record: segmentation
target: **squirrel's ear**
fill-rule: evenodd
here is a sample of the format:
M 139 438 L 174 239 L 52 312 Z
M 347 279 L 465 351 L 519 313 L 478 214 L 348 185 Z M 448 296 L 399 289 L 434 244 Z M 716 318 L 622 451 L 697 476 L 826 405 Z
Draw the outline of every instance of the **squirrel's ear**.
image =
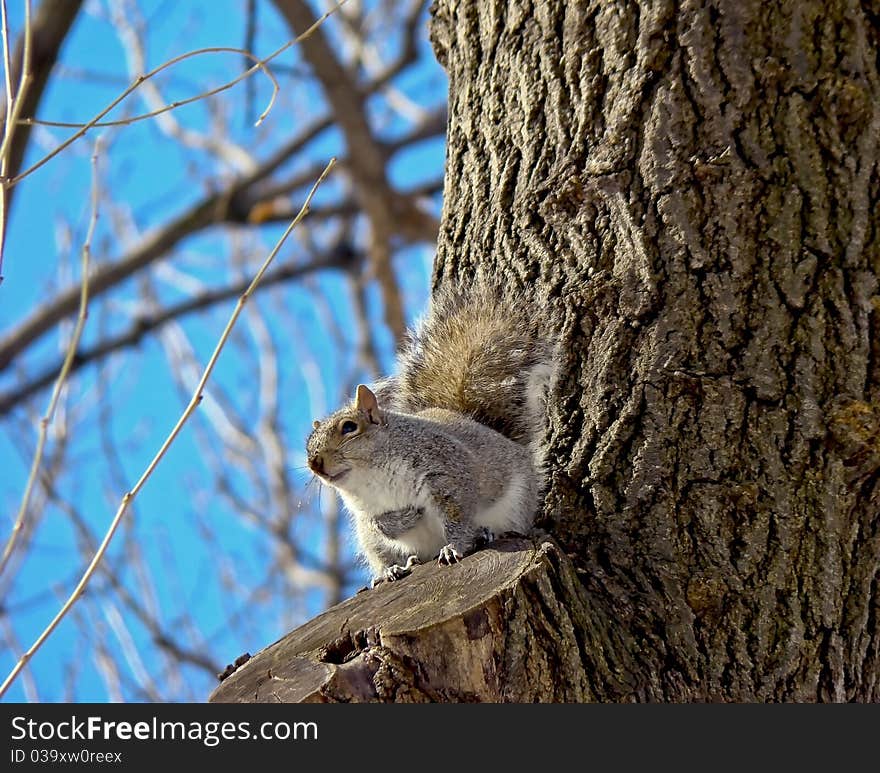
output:
M 367 386 L 361 384 L 357 386 L 356 399 L 356 409 L 361 412 L 365 413 L 371 423 L 378 424 L 382 423 L 379 411 L 378 401 L 375 395 Z

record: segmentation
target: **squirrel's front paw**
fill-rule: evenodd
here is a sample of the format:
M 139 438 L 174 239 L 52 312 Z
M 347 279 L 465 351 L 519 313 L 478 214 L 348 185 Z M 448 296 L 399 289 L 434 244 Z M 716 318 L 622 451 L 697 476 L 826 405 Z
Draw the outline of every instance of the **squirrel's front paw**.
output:
M 407 558 L 406 564 L 402 566 L 395 564 L 385 568 L 381 576 L 373 579 L 371 584 L 372 588 L 384 581 L 393 582 L 402 579 L 411 573 L 414 565 L 419 563 L 417 555 L 412 555 Z
M 450 544 L 443 547 L 440 551 L 438 557 L 438 565 L 449 565 L 462 561 L 463 555 Z
M 387 567 L 384 571 L 382 579 L 389 582 L 393 582 L 401 579 L 411 573 L 411 569 L 406 566 L 402 566 L 395 564 L 394 565 Z

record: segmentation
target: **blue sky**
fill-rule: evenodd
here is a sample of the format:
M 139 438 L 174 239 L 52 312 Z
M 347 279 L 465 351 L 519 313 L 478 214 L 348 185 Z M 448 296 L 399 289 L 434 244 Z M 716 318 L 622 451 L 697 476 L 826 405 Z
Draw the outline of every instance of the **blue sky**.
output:
M 205 491 L 212 477 L 203 462 L 198 416 L 177 441 L 136 502 L 124 529 L 132 529 L 152 575 L 153 603 L 169 627 L 185 608 L 208 639 L 200 644 L 222 663 L 271 643 L 295 623 L 321 610 L 321 593 L 310 593 L 294 608 L 282 597 L 262 600 L 245 636 L 226 632 L 229 615 L 248 608 L 225 592 L 218 578 L 231 565 L 244 584 L 261 582 L 268 568 L 266 536 L 234 516 L 227 503 Z M 148 341 L 112 362 L 102 373 L 88 367 L 73 379 L 65 403 L 66 414 L 83 413 L 70 440 L 68 472 L 57 481 L 60 496 L 74 503 L 94 534 L 101 537 L 125 489 L 135 481 L 179 415 L 184 402 L 169 371 L 168 361 L 157 341 Z M 0 296 L 0 336 L 79 275 L 79 253 L 89 216 L 90 157 L 96 133 L 91 133 L 19 185 L 9 227 Z M 100 166 L 102 192 L 131 232 L 145 233 L 195 200 L 218 171 L 209 157 L 179 148 L 148 121 L 101 133 L 107 149 Z M 127 653 L 122 659 L 126 700 L 137 696 L 143 674 L 161 675 L 162 661 L 135 619 L 116 621 L 114 609 L 88 594 L 32 661 L 30 669 L 41 700 L 112 700 L 82 627 L 107 625 L 107 640 Z M 290 364 L 281 375 L 284 400 L 281 423 L 297 466 L 311 419 L 307 380 L 298 365 L 304 351 L 318 363 L 327 409 L 339 403 L 341 384 L 350 378 L 352 338 L 340 353 L 332 347 L 324 319 L 314 305 L 315 290 L 286 284 L 260 295 L 274 344 Z M 89 2 L 63 50 L 61 76 L 55 78 L 40 107 L 41 118 L 86 121 L 122 89 L 126 77 L 123 48 L 106 17 L 107 2 Z M 83 568 L 70 518 L 56 506 L 45 507 L 33 547 L 10 587 L 0 587 L 19 644 L 27 646 L 45 626 Z M 244 1 L 190 0 L 186 3 L 142 2 L 150 67 L 182 52 L 204 46 L 242 46 Z M 321 94 L 308 84 L 293 83 L 260 129 L 244 116 L 245 89 L 241 84 L 222 98 L 233 139 L 263 158 L 320 105 Z M 226 264 L 232 238 L 242 238 L 267 253 L 283 228 L 280 224 L 235 237 L 218 229 L 188 239 L 167 269 L 183 269 L 190 280 L 213 284 L 237 270 Z M 23 407 L 0 421 L 0 503 L 6 525 L 12 522 L 22 493 L 35 436 L 32 418 Z M 219 55 L 189 60 L 162 79 L 164 97 L 175 100 L 232 78 L 242 70 L 240 57 Z M 423 29 L 421 62 L 395 84 L 416 104 L 433 107 L 445 100 L 445 80 L 432 55 Z M 432 254 L 423 247 L 401 250 L 395 259 L 410 319 L 425 306 Z M 391 160 L 392 181 L 403 188 L 441 175 L 444 146 L 433 140 Z M 86 344 L 109 332 L 126 328 L 141 288 L 132 280 L 115 294 L 113 304 L 95 304 L 83 338 Z M 199 363 L 205 363 L 234 305 L 233 301 L 182 321 Z M 245 406 L 254 399 L 251 368 L 231 346 L 220 360 L 213 382 Z M 317 291 L 330 301 L 337 327 L 350 334 L 349 291 L 343 278 L 327 272 L 316 279 Z M 264 56 L 285 41 L 287 32 L 269 3 L 261 2 L 255 51 Z M 93 245 L 95 260 L 112 260 L 126 249 L 103 211 Z M 57 358 L 62 339 L 55 330 L 16 368 L 28 374 Z M 330 130 L 292 164 L 304 167 L 342 151 L 338 134 Z M 294 523 L 306 543 L 320 539 L 319 504 L 303 490 L 306 513 Z M 182 125 L 202 131 L 216 118 L 201 103 L 174 113 Z M 28 159 L 39 159 L 67 130 L 38 129 Z M 386 118 L 378 101 L 372 116 L 385 137 L 400 132 L 403 122 Z M 165 300 L 181 295 L 171 273 L 156 278 L 157 293 Z M 192 671 L 192 700 L 203 698 L 212 685 L 201 672 Z M 304 246 L 293 239 L 277 260 L 305 260 Z M 207 544 L 203 534 L 207 518 L 223 536 L 218 544 Z M 369 289 L 371 315 L 380 329 L 381 308 L 374 288 Z M 381 331 L 383 364 L 392 365 L 391 338 Z M 265 79 L 256 80 L 257 113 L 269 94 Z M 134 97 L 116 115 L 143 112 L 144 104 Z M 1 647 L 0 666 L 4 677 L 14 662 L 11 652 Z M 8 701 L 27 698 L 21 679 L 8 693 Z M 329 200 L 344 184 L 337 178 L 317 198 Z M 12 387 L 18 374 L 0 373 L 0 393 Z M 103 436 L 94 419 L 102 410 L 111 415 Z M 21 2 L 9 4 L 14 29 L 20 25 Z M 133 567 L 118 566 L 119 575 L 136 587 Z M 42 413 L 49 395 L 43 392 L 30 407 Z M 101 404 L 93 404 L 98 380 L 106 386 Z M 117 464 L 107 457 L 107 438 L 119 452 Z M 291 469 L 291 481 L 302 490 L 306 477 Z M 120 552 L 112 546 L 107 560 L 118 564 Z M 295 64 L 298 55 L 288 52 L 281 63 Z M 234 485 L 248 488 L 231 469 Z M 75 692 L 65 690 L 75 671 Z M 316 226 L 315 240 L 328 237 Z

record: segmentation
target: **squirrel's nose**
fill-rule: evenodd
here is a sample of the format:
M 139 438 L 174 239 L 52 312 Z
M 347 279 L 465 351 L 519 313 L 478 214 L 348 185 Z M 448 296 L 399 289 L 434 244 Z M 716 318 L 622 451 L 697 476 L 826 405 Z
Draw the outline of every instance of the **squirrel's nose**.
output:
M 321 474 L 324 472 L 324 461 L 322 455 L 315 455 L 308 458 L 308 466 L 314 473 Z

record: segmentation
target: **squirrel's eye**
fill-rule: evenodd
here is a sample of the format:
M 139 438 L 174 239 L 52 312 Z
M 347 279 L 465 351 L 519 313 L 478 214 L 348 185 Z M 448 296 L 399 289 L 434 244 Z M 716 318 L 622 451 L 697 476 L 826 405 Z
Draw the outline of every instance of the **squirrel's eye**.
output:
M 356 431 L 358 429 L 358 425 L 354 422 L 349 420 L 342 423 L 340 427 L 340 431 L 342 435 L 346 435 Z

